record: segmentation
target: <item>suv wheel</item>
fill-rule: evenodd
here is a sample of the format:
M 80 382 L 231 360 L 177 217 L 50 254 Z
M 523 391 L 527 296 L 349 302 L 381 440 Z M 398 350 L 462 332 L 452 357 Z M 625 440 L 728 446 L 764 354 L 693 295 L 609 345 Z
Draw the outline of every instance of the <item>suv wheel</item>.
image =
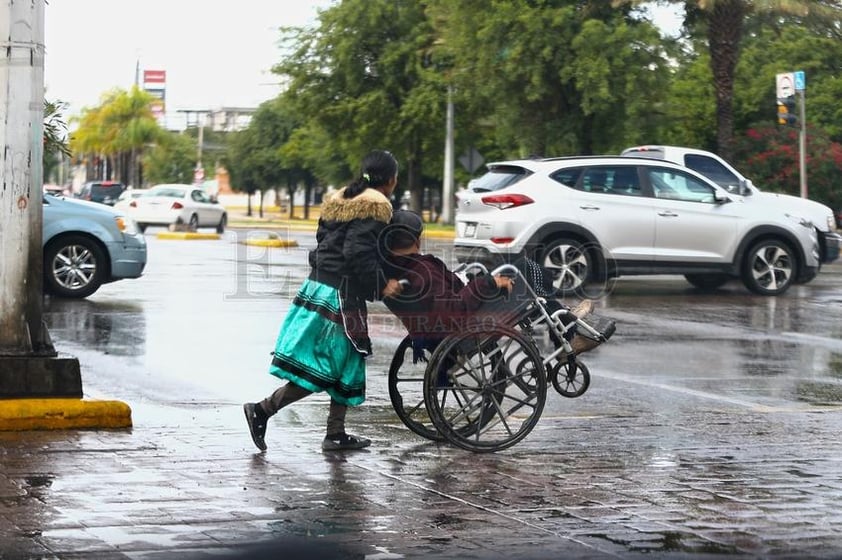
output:
M 559 295 L 568 295 L 581 293 L 593 272 L 593 264 L 589 253 L 579 241 L 568 238 L 562 238 L 551 241 L 544 250 L 541 260 L 542 265 L 551 273 L 553 287 Z
M 732 277 L 726 274 L 718 274 L 712 273 L 710 274 L 686 274 L 685 279 L 694 286 L 702 290 L 714 290 L 720 287 L 729 281 Z
M 797 275 L 797 261 L 791 248 L 781 241 L 774 239 L 764 239 L 754 244 L 746 254 L 742 269 L 742 279 L 747 288 L 754 293 L 767 296 L 783 294 L 793 283 Z
M 51 241 L 44 251 L 44 265 L 45 287 L 51 293 L 60 297 L 75 298 L 84 298 L 94 293 L 104 281 L 106 265 L 106 254 L 98 244 L 89 238 L 78 235 L 68 235 Z

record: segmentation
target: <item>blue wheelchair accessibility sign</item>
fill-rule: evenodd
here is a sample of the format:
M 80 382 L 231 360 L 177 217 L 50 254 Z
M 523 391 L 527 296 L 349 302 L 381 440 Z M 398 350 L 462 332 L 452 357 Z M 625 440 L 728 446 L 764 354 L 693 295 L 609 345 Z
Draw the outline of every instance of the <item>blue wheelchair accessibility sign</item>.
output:
M 798 91 L 805 91 L 805 73 L 802 71 L 797 71 L 792 74 L 794 74 L 795 90 Z

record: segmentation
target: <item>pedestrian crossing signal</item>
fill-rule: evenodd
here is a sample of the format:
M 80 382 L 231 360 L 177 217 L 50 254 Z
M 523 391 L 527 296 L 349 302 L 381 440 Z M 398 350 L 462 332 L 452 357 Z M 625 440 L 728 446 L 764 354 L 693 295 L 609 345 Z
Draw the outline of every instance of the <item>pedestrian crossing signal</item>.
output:
M 779 125 L 783 125 L 795 127 L 798 121 L 795 111 L 795 106 L 796 104 L 794 96 L 789 96 L 789 97 L 777 99 L 777 121 Z

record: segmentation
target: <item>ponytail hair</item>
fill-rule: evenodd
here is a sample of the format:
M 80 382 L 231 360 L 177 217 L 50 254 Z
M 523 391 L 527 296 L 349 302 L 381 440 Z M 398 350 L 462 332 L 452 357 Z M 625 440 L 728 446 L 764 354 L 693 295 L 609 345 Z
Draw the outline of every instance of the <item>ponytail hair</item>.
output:
M 386 185 L 398 172 L 398 162 L 390 152 L 382 150 L 375 150 L 370 152 L 364 157 L 362 162 L 360 176 L 347 186 L 342 196 L 347 199 L 354 198 L 368 188 L 375 188 Z

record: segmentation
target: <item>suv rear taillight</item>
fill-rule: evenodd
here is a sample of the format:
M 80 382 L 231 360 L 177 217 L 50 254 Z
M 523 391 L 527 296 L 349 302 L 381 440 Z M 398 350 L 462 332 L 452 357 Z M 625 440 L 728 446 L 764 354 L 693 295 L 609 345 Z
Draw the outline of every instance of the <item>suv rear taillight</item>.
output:
M 499 195 L 495 195 L 485 196 L 481 198 L 482 203 L 489 206 L 495 207 L 502 210 L 533 203 L 534 202 L 530 197 L 519 194 L 503 194 Z

